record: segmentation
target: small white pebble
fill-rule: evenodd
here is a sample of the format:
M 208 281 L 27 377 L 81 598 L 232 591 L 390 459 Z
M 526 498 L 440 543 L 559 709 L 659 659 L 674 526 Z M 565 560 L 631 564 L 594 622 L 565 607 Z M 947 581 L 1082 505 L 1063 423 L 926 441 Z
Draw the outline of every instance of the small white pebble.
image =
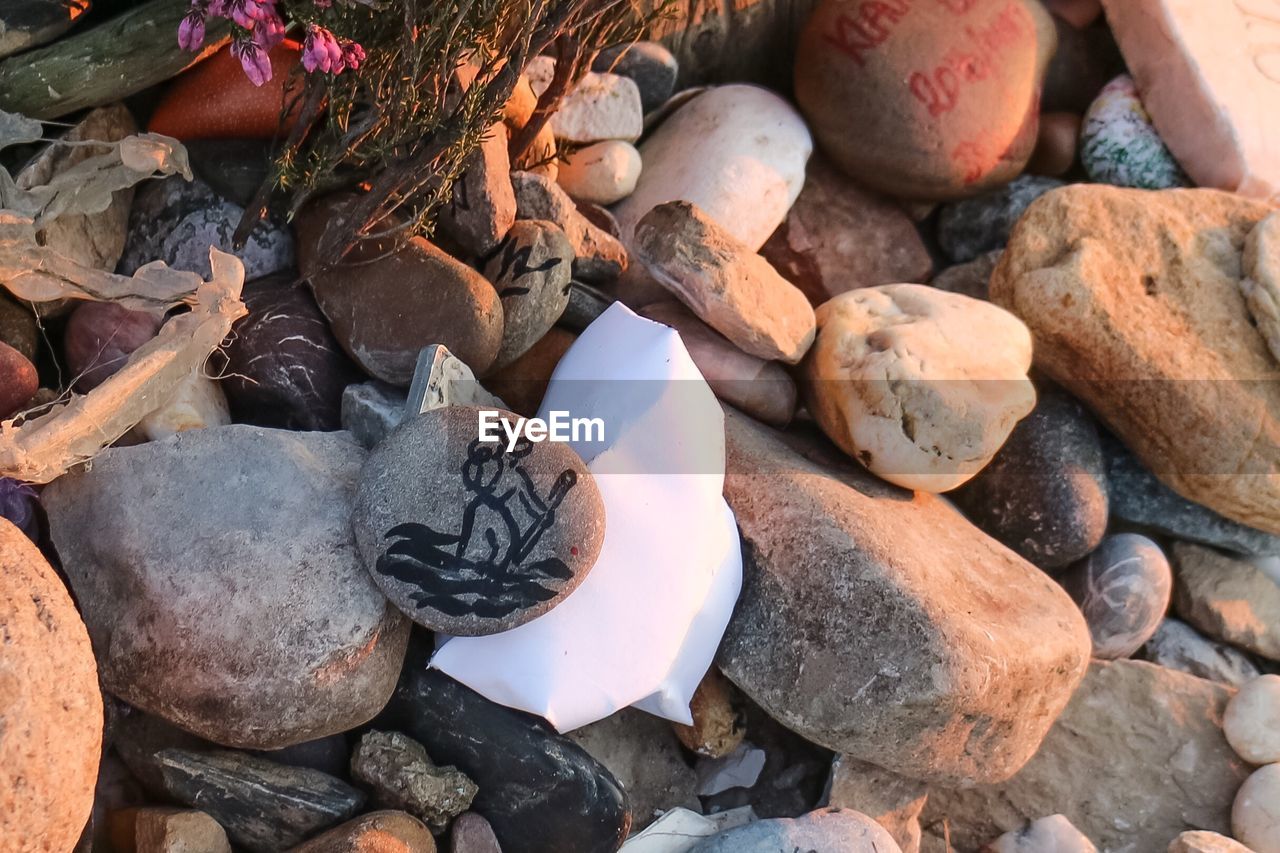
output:
M 1268 674 L 1245 683 L 1228 703 L 1223 720 L 1224 733 L 1232 748 L 1245 760 L 1254 764 L 1268 764 L 1280 762 L 1280 676 Z M 1277 813 L 1280 814 L 1280 799 L 1277 799 Z

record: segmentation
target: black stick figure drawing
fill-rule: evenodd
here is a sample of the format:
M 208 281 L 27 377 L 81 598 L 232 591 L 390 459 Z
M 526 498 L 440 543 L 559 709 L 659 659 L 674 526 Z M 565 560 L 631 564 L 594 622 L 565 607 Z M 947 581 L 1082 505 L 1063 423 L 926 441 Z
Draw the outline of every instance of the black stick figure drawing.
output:
M 469 498 L 457 534 L 438 531 L 424 524 L 410 522 L 396 525 L 383 538 L 394 541 L 377 560 L 377 572 L 418 588 L 408 597 L 422 608 L 429 607 L 447 615 L 499 618 L 555 597 L 563 583 L 573 578 L 571 570 L 556 556 L 526 562 L 556 518 L 556 510 L 577 481 L 577 473 L 567 469 L 560 474 L 543 497 L 522 463 L 532 450 L 532 443 L 523 438 L 507 453 L 501 444 L 472 440 L 460 473 Z

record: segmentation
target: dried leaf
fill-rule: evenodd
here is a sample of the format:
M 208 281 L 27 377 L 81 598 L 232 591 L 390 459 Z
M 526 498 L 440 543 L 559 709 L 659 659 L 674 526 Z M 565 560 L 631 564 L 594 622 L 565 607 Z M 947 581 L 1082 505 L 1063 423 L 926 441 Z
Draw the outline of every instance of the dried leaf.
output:
M 41 139 L 43 135 L 43 127 L 40 121 L 32 119 L 20 114 L 0 110 L 0 148 L 21 144 L 31 143 Z

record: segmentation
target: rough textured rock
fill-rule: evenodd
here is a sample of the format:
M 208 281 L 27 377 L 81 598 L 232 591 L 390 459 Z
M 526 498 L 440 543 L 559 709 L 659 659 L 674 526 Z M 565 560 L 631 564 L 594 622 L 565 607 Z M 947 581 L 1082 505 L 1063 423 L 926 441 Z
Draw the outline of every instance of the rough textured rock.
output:
M 505 127 L 500 123 L 491 127 L 477 149 L 470 156 L 461 179 L 454 183 L 449 203 L 440 212 L 439 223 L 444 232 L 474 256 L 483 256 L 494 250 L 516 220 L 516 202 L 510 176 L 511 166 L 508 157 L 508 137 Z
M 1055 814 L 1031 822 L 1024 827 L 1005 833 L 991 843 L 987 849 L 993 853 L 1096 853 L 1097 847 L 1061 814 Z
M 239 747 L 274 748 L 349 729 L 372 718 L 391 693 L 403 658 L 408 624 L 378 591 L 360 562 L 349 524 L 351 504 L 364 453 L 345 433 L 295 433 L 238 425 L 193 431 L 137 447 L 111 448 L 96 456 L 92 469 L 62 476 L 43 491 L 52 537 L 85 615 L 107 689 L 124 700 L 213 741 Z
M 573 249 L 574 259 L 572 270 L 574 277 L 591 282 L 610 281 L 618 277 L 628 266 L 627 251 L 616 237 L 589 221 L 579 210 L 567 193 L 550 178 L 530 172 L 513 172 L 512 179 L 517 201 L 518 218 L 551 221 L 563 231 Z
M 1048 577 L 973 527 L 942 500 L 926 494 L 912 495 L 875 480 L 815 443 L 805 447 L 813 462 L 787 449 L 779 438 L 735 413 L 726 412 L 726 499 L 735 513 L 744 541 L 744 589 L 717 658 L 722 671 L 768 712 L 810 740 L 911 777 L 944 781 L 997 781 L 1014 773 L 1034 752 L 1084 672 L 1089 652 L 1087 628 L 1075 605 Z
M 1080 607 L 1090 628 L 1094 658 L 1108 660 L 1129 657 L 1153 635 L 1168 609 L 1173 583 L 1172 573 L 1167 559 L 1157 544 L 1138 534 L 1122 533 L 1106 537 L 1095 550 L 1065 573 L 1060 581 Z
M 1020 420 L 1035 406 L 1035 390 L 1026 375 L 1031 363 L 1031 337 L 1019 319 L 991 304 L 922 285 L 900 284 L 853 290 L 822 305 L 817 312 L 819 332 L 802 371 L 802 388 L 810 412 L 832 441 L 878 476 L 906 488 L 942 493 L 965 483 L 986 466 Z
M 824 853 L 901 853 L 893 839 L 882 827 L 869 817 L 856 811 L 842 809 L 817 811 L 795 819 L 776 819 L 759 821 L 725 831 L 695 844 L 688 853 L 789 853 L 793 851 L 812 850 Z
M 832 767 L 828 805 L 834 808 L 855 810 L 872 818 L 890 834 L 903 853 L 919 853 L 921 842 L 921 830 L 919 818 L 927 799 L 927 787 L 924 783 L 902 777 L 892 772 L 849 756 L 838 756 Z
M 451 820 L 469 807 L 477 791 L 476 784 L 454 767 L 439 767 L 433 764 L 421 744 L 398 732 L 382 732 L 374 730 L 363 735 L 352 756 L 351 777 L 371 790 L 374 804 L 380 807 L 398 809 L 408 813 L 438 830 L 443 830 Z
M 631 78 L 612 73 L 590 71 L 585 74 L 565 93 L 549 122 L 556 139 L 579 145 L 606 140 L 637 140 L 643 129 L 643 110 L 639 88 Z M 541 95 L 549 85 L 555 70 L 555 58 L 540 55 L 531 60 L 525 70 L 535 94 Z
M 633 249 L 650 274 L 688 306 L 699 317 L 747 353 L 767 360 L 774 359 L 797 364 L 814 340 L 814 312 L 802 293 L 778 274 L 765 260 L 723 228 L 707 213 L 689 202 L 668 202 L 652 209 L 635 224 Z
M 1280 849 L 1280 816 L 1276 811 L 1275 804 L 1280 801 L 1280 764 L 1271 764 L 1252 773 L 1239 790 L 1232 808 L 1232 824 L 1234 836 L 1255 853 L 1277 853 Z
M 690 703 L 690 713 L 693 721 L 692 725 L 672 724 L 676 736 L 687 749 L 699 755 L 714 758 L 722 757 L 734 751 L 743 741 L 745 734 L 745 717 L 741 707 L 742 697 L 729 681 L 713 666 L 702 679 L 694 693 Z
M 369 813 L 340 825 L 294 848 L 290 853 L 435 853 L 437 847 L 429 829 L 409 814 L 396 811 L 378 811 Z
M 670 97 L 676 84 L 679 64 L 672 52 L 658 42 L 648 41 L 639 41 L 600 50 L 593 62 L 592 70 L 598 72 L 608 72 L 629 78 L 635 83 L 639 92 L 643 111 L 648 112 L 659 106 Z
M 1144 648 L 1144 657 L 1153 663 L 1230 686 L 1238 687 L 1259 675 L 1259 670 L 1247 656 L 1232 646 L 1210 640 L 1182 621 L 1166 617 Z
M 1273 212 L 1265 218 L 1250 232 L 1245 245 L 1244 268 L 1245 276 L 1241 284 L 1251 316 L 1264 337 L 1273 356 L 1280 360 L 1280 216 Z
M 1167 853 L 1252 853 L 1248 848 L 1233 839 L 1215 832 L 1198 830 L 1183 832 L 1172 841 L 1167 849 Z
M 782 276 L 800 288 L 815 306 L 850 289 L 891 283 L 928 281 L 934 264 L 910 217 L 894 202 L 862 188 L 839 172 L 824 157 L 814 156 L 808 163 L 803 188 L 781 224 L 759 251 Z
M 937 238 L 940 246 L 953 263 L 967 263 L 990 251 L 1004 248 L 1013 227 L 1033 201 L 1050 190 L 1063 186 L 1062 182 L 1054 178 L 1024 175 L 1003 186 L 975 197 L 942 205 L 939 212 Z
M 482 270 L 497 291 L 502 301 L 504 322 L 502 342 L 493 364 L 493 369 L 500 369 L 522 355 L 550 329 L 568 306 L 572 264 L 574 259 L 573 247 L 560 229 L 553 223 L 540 220 L 521 220 L 512 226 Z
M 611 140 L 593 144 L 574 151 L 558 167 L 557 182 L 575 200 L 605 205 L 614 203 L 627 196 L 634 190 L 642 170 L 641 156 L 634 146 L 621 140 Z
M 1280 382 L 1280 369 L 1251 321 L 1240 289 L 1242 248 L 1250 229 L 1271 211 L 1269 206 L 1230 194 L 1206 190 L 1169 190 L 1158 193 L 1079 184 L 1052 191 L 1034 202 L 1019 223 L 991 281 L 991 298 L 1023 319 L 1033 333 L 1037 365 L 1089 406 L 1163 481 L 1184 496 L 1242 523 L 1280 534 Z
M 1087 111 L 1080 136 L 1081 164 L 1091 180 L 1116 186 L 1149 189 L 1162 189 L 1190 186 L 1190 181 L 1161 139 L 1144 107 L 1133 79 L 1126 74 L 1114 79 L 1102 89 Z
M 1240 647 L 1273 660 L 1280 660 L 1280 581 L 1257 563 L 1190 543 L 1174 542 L 1171 553 L 1177 581 L 1174 604 L 1179 616 L 1209 636 Z
M 977 526 L 1031 562 L 1046 569 L 1063 567 L 1085 556 L 1101 542 L 1108 524 L 1108 486 L 1102 451 L 1095 422 L 1078 402 L 1056 390 L 1039 393 L 1035 409 L 1015 426 L 1006 442 L 980 474 L 952 494 L 956 503 Z
M 16 850 L 71 851 L 91 813 L 102 741 L 103 711 L 94 658 L 85 628 L 65 587 L 43 556 L 19 529 L 0 517 L 0 637 L 0 765 L 0 837 L 17 844 Z
M 1222 736 L 1221 721 L 1230 688 L 1140 661 L 1095 662 L 1060 719 L 1048 733 L 1039 751 L 1015 777 L 999 785 L 951 790 L 932 785 L 923 820 L 927 832 L 941 833 L 940 819 L 946 818 L 955 849 L 976 849 L 993 838 L 1047 814 L 1062 813 L 1102 850 L 1160 850 L 1189 825 L 1227 833 L 1231 802 L 1247 771 Z

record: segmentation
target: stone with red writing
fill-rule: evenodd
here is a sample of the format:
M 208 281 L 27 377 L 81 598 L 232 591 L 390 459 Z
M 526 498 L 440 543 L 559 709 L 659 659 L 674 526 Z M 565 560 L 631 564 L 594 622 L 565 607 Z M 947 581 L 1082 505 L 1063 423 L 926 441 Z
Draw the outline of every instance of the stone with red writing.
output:
M 961 197 L 1007 182 L 1022 171 L 1036 143 L 1040 89 L 1056 40 L 1052 19 L 1035 0 L 822 0 L 801 36 L 795 72 L 795 94 L 820 146 L 849 176 L 892 195 L 930 199 Z

